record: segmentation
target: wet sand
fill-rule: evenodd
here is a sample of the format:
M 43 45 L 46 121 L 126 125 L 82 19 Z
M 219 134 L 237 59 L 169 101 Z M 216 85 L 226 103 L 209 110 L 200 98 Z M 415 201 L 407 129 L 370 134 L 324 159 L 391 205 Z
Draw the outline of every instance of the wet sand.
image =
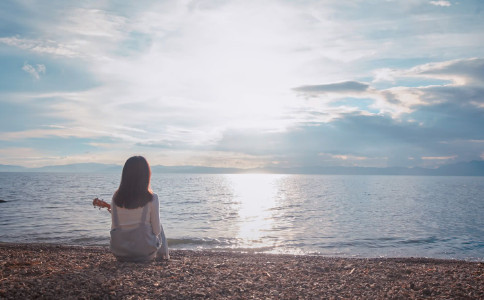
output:
M 205 298 L 214 299 L 423 299 L 484 299 L 484 263 L 420 258 L 354 259 L 311 256 L 302 256 L 178 250 L 171 251 L 171 260 L 146 263 L 118 263 L 106 247 L 89 247 L 37 244 L 18 244 L 0 243 L 0 299 L 31 299 L 36 298 L 59 299 L 189 299 Z

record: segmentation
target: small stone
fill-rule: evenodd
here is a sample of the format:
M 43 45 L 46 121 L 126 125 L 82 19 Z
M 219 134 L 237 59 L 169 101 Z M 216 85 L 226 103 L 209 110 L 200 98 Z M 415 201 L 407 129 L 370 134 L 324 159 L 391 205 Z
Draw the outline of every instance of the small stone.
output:
M 432 293 L 430 289 L 424 289 L 422 292 L 424 296 L 431 296 Z

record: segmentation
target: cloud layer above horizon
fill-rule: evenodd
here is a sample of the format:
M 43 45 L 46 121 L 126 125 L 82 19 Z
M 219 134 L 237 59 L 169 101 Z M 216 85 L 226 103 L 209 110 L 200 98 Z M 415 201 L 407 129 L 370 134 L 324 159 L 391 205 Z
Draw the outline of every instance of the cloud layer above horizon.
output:
M 86 162 L 123 163 L 129 155 L 144 154 L 152 164 L 251 168 L 267 166 L 413 166 L 434 167 L 448 163 L 484 159 L 484 4 L 480 1 L 391 1 L 281 1 L 138 1 L 134 2 L 102 1 L 50 1 L 47 8 L 44 1 L 1 1 L 0 11 L 0 164 L 35 166 Z

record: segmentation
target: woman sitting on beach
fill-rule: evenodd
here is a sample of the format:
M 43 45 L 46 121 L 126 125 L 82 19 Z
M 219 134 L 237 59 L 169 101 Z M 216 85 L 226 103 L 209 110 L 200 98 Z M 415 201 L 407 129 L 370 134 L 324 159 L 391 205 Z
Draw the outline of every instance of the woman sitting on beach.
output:
M 151 191 L 150 186 L 151 171 L 148 163 L 144 157 L 138 156 L 133 156 L 127 160 L 123 168 L 121 182 L 118 190 L 114 193 L 111 206 L 112 210 L 111 243 L 110 243 L 111 251 L 119 261 L 149 261 L 155 258 L 160 259 L 169 259 L 169 253 L 162 225 L 160 221 L 158 196 Z

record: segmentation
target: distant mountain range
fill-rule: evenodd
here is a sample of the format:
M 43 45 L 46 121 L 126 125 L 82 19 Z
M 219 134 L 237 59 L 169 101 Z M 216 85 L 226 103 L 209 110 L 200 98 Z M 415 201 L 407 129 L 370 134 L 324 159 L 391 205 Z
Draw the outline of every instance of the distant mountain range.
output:
M 87 173 L 96 173 L 100 172 L 103 173 L 117 172 L 121 172 L 122 166 L 111 164 L 85 163 L 78 164 L 73 164 L 53 166 L 49 166 L 34 168 L 28 168 L 19 166 L 11 165 L 0 165 L 0 172 L 56 172 Z
M 327 167 L 316 167 L 279 168 L 275 167 L 249 169 L 227 168 L 204 167 L 196 166 L 165 166 L 157 165 L 151 167 L 153 173 L 177 173 L 210 174 L 230 174 L 253 173 L 295 174 L 317 174 L 340 175 L 418 175 L 441 176 L 484 176 L 484 161 L 472 161 L 446 165 L 433 169 L 415 167 L 411 168 L 399 167 L 376 168 L 372 167 L 343 167 L 339 166 Z M 114 172 L 119 173 L 122 171 L 122 166 L 110 164 L 86 163 L 55 166 L 48 166 L 37 168 L 29 168 L 11 165 L 0 165 L 0 172 L 62 172 L 85 173 L 110 173 Z

